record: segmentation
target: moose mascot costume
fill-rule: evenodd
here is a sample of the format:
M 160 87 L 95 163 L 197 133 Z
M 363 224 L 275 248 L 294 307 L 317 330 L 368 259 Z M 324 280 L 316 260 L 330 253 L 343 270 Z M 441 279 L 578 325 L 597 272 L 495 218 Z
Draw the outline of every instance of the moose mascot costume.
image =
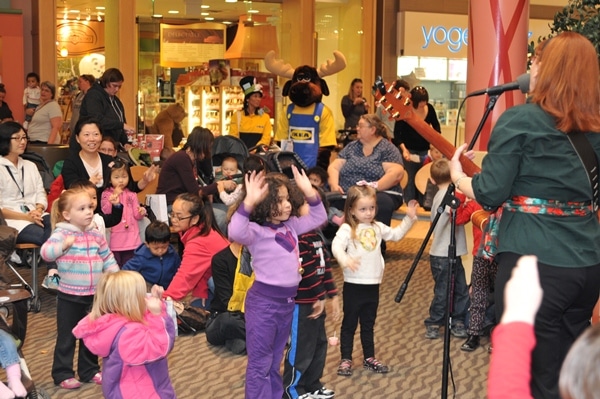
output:
M 342 52 L 334 51 L 334 61 L 329 60 L 318 68 L 306 65 L 301 66 L 294 69 L 290 64 L 286 64 L 280 59 L 275 59 L 275 53 L 271 50 L 265 57 L 265 66 L 272 73 L 290 80 L 285 83 L 282 92 L 283 96 L 289 96 L 291 102 L 279 119 L 275 139 L 281 142 L 281 146 L 284 151 L 293 151 L 300 157 L 309 168 L 318 165 L 327 170 L 331 150 L 337 145 L 333 116 L 331 110 L 321 102 L 323 95 L 329 95 L 329 89 L 323 77 L 334 74 L 344 69 L 346 65 L 346 60 Z

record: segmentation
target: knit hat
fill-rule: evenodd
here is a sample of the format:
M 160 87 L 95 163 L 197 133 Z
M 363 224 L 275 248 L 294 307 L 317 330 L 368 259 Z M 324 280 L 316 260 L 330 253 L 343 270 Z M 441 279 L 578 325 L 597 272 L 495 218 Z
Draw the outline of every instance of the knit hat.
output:
M 263 96 L 262 89 L 262 85 L 256 82 L 256 78 L 253 76 L 244 76 L 240 81 L 240 85 L 244 92 L 245 100 L 249 96 L 254 93 L 260 93 L 261 97 Z

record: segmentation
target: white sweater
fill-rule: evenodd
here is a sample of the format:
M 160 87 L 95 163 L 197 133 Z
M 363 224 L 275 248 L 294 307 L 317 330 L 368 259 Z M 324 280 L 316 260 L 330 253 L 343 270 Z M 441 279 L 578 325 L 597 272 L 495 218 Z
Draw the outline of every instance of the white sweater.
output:
M 416 216 L 413 220 L 409 216 L 405 216 L 400 225 L 394 228 L 392 228 L 380 222 L 375 222 L 371 224 L 366 224 L 362 223 L 357 226 L 356 233 L 356 239 L 351 239 L 351 228 L 349 224 L 345 223 L 340 226 L 332 243 L 332 251 L 339 264 L 343 267 L 344 281 L 356 284 L 380 284 L 382 280 L 385 265 L 380 247 L 382 240 L 391 241 L 398 241 L 403 238 L 413 225 L 416 220 Z M 351 258 L 360 259 L 360 265 L 357 271 L 353 271 L 346 267 Z

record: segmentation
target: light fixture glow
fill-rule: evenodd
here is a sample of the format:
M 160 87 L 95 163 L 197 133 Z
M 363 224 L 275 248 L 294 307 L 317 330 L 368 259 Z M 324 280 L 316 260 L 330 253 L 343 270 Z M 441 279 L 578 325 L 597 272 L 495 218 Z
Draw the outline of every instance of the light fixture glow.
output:
M 161 18 L 164 16 L 161 14 L 153 14 L 152 17 L 155 18 Z
M 210 21 L 214 20 L 214 17 L 205 17 L 204 19 L 208 21 Z
M 210 5 L 202 4 L 201 7 L 202 9 L 206 9 L 210 8 Z
M 67 49 L 63 47 L 60 51 L 61 58 L 62 57 L 67 57 L 68 55 L 68 51 Z
M 232 22 L 230 21 L 224 21 L 221 23 L 228 25 L 232 24 Z
M 105 7 L 103 6 L 98 6 L 94 8 L 97 10 L 105 10 Z
M 207 12 L 203 12 L 202 11 L 201 16 L 208 16 L 211 14 Z
M 168 13 L 171 14 L 179 14 L 179 11 L 177 10 L 169 10 Z
M 251 9 L 247 11 L 247 13 L 254 14 L 259 13 L 259 10 Z
M 225 0 L 226 3 L 235 3 L 238 1 L 236 0 Z

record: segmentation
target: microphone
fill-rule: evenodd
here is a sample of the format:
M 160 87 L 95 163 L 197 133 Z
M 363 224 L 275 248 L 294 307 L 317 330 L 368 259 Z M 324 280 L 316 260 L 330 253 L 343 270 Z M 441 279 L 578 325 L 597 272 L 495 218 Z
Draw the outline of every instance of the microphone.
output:
M 516 81 L 504 84 L 491 87 L 484 89 L 478 90 L 468 94 L 467 97 L 477 96 L 481 95 L 486 94 L 490 96 L 497 95 L 501 94 L 506 91 L 510 91 L 518 89 L 523 93 L 527 93 L 529 90 L 530 81 L 530 77 L 529 73 L 525 73 L 517 77 Z

